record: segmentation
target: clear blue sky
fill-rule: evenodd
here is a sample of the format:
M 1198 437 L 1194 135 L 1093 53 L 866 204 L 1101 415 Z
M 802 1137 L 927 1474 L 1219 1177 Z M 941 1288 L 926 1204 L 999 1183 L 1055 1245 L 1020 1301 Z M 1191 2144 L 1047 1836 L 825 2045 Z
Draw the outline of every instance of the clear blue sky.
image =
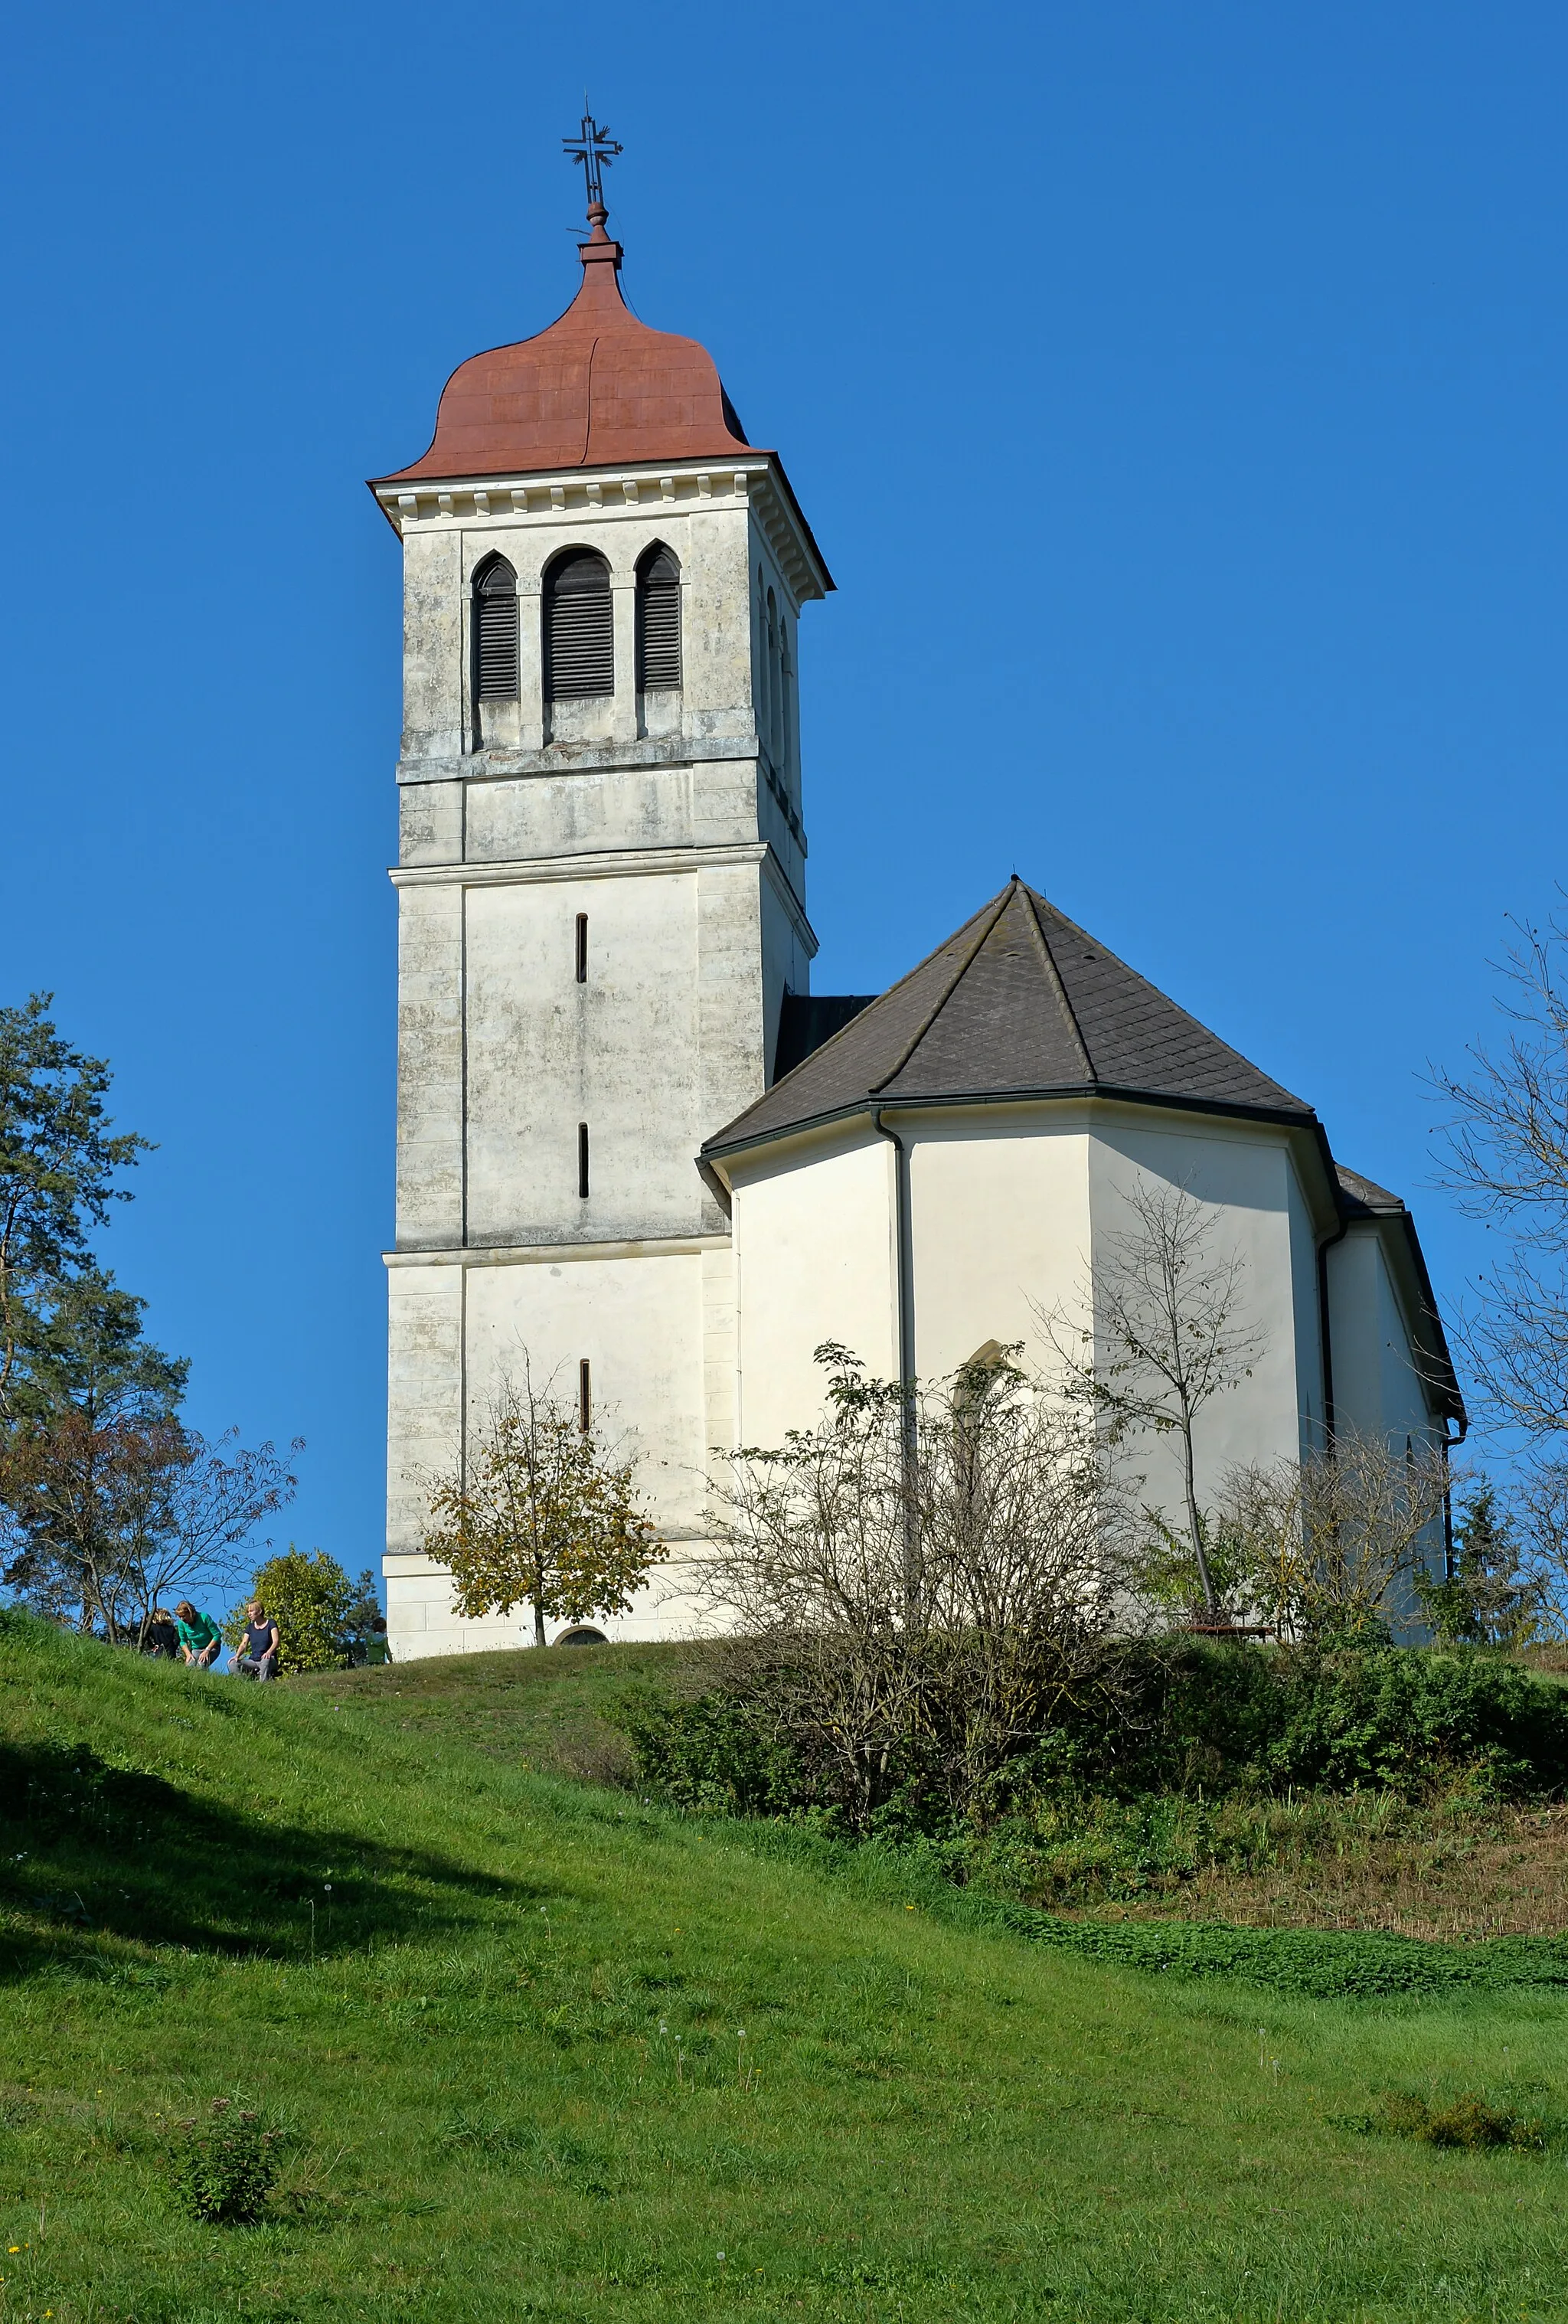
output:
M 803 735 L 818 990 L 883 986 L 1018 870 L 1323 1113 L 1341 1158 L 1412 1197 L 1443 1293 L 1477 1266 L 1477 1238 L 1430 1188 L 1431 1114 L 1418 1076 L 1486 1029 L 1505 912 L 1549 911 L 1564 860 L 1565 336 L 1563 106 L 1568 14 L 1546 5 L 927 5 L 437 9 L 391 0 L 112 8 L 92 1 L 13 18 L 2 205 L 11 244 L 5 403 L 6 752 L 0 995 L 51 987 L 69 1035 L 115 1061 L 118 1116 L 159 1142 L 105 1249 L 165 1346 L 193 1357 L 196 1420 L 309 1443 L 291 1532 L 359 1567 L 380 1551 L 384 1247 L 390 1228 L 399 551 L 361 481 L 424 450 L 443 378 L 469 352 L 541 328 L 574 292 L 579 190 L 559 153 L 584 89 L 627 149 L 607 182 L 636 311 L 709 345 L 754 441 L 779 447 L 840 586 L 802 624 Z

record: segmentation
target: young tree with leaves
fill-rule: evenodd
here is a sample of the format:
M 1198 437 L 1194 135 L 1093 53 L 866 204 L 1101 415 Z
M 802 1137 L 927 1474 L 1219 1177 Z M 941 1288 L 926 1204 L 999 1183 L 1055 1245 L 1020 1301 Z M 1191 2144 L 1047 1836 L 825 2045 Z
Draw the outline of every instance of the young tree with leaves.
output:
M 1070 1388 L 1095 1415 L 1113 1445 L 1144 1433 L 1173 1438 L 1179 1456 L 1187 1538 L 1207 1620 L 1214 1621 L 1222 1612 L 1196 1489 L 1195 1427 L 1201 1413 L 1250 1376 L 1266 1346 L 1263 1332 L 1246 1314 L 1244 1259 L 1239 1250 L 1218 1247 L 1214 1214 L 1184 1185 L 1139 1179 L 1124 1195 L 1130 1223 L 1098 1237 L 1084 1298 L 1085 1319 L 1076 1323 L 1058 1311 L 1041 1317 Z
M 291 1544 L 287 1551 L 267 1559 L 255 1572 L 246 1599 L 259 1600 L 279 1629 L 277 1674 L 345 1668 L 348 1662 L 349 1630 L 355 1605 L 355 1589 L 343 1567 L 326 1552 L 305 1553 Z M 225 1624 L 226 1639 L 236 1647 L 244 1629 L 244 1611 L 242 1605 Z
M 189 1367 L 150 1344 L 143 1332 L 143 1302 L 121 1290 L 95 1259 L 90 1234 L 129 1194 L 113 1180 L 151 1147 L 138 1135 L 114 1133 L 104 1105 L 111 1076 L 106 1063 L 72 1049 L 48 1016 L 49 996 L 34 995 L 23 1007 L 0 1009 L 0 1583 L 45 1612 L 114 1640 L 141 1640 L 158 1599 L 204 1582 L 224 1582 L 256 1525 L 291 1496 L 294 1480 L 272 1444 L 241 1450 L 231 1435 L 208 1442 L 178 1417 Z
M 594 1432 L 546 1386 L 537 1386 L 525 1357 L 521 1381 L 505 1378 L 492 1398 L 485 1425 L 461 1471 L 435 1482 L 423 1545 L 425 1554 L 452 1574 L 457 1610 L 468 1618 L 531 1607 L 536 1646 L 545 1645 L 547 1621 L 622 1612 L 668 1551 L 633 1489 L 633 1463 L 614 1462 Z

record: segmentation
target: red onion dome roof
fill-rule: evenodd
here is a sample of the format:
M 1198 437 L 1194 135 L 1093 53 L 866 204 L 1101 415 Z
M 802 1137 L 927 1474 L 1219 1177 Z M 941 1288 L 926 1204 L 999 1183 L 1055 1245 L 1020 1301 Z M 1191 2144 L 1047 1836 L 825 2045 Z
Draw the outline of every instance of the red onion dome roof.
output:
M 627 309 L 618 281 L 622 248 L 605 235 L 601 217 L 580 253 L 585 273 L 578 295 L 558 320 L 531 338 L 475 355 L 457 367 L 442 392 L 432 446 L 415 465 L 377 481 L 383 484 L 705 458 L 724 459 L 750 449 L 709 353 L 694 340 L 647 327 Z

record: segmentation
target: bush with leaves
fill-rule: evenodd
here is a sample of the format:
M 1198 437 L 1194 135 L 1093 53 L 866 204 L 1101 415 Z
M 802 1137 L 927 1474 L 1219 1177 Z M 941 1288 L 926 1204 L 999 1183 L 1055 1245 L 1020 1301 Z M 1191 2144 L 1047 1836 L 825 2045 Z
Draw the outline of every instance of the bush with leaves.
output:
M 256 1572 L 247 1599 L 258 1599 L 279 1628 L 279 1674 L 345 1668 L 349 1661 L 346 1633 L 356 1591 L 343 1568 L 323 1550 L 308 1554 L 291 1545 L 287 1552 L 267 1560 Z M 235 1609 L 224 1629 L 230 1645 L 237 1645 L 245 1623 L 244 1605 Z
M 770 1750 L 784 1750 L 807 1800 L 862 1831 L 898 1795 L 930 1797 L 930 1813 L 991 1814 L 1019 1760 L 1047 1734 L 1076 1717 L 1118 1725 L 1119 1618 L 1127 1604 L 1124 1510 L 1094 1429 L 997 1348 L 936 1384 L 875 1380 L 844 1347 L 826 1342 L 816 1353 L 827 1376 L 827 1410 L 815 1429 L 791 1432 L 781 1447 L 728 1455 L 717 1472 L 698 1590 L 729 1633 L 722 1689 Z
M 607 1709 L 607 1721 L 631 1742 L 640 1781 L 683 1807 L 696 1812 L 761 1817 L 783 1814 L 804 1803 L 807 1794 L 800 1765 L 786 1741 L 768 1728 L 744 1702 L 715 1687 L 691 1695 L 646 1683 L 628 1690 Z
M 181 2207 L 194 2218 L 208 2224 L 244 2225 L 258 2219 L 278 2175 L 280 2135 L 254 2111 L 235 2107 L 229 2099 L 215 2099 L 207 2116 L 189 2118 L 179 2126 L 168 2168 L 170 2184 Z
M 1114 1716 L 1090 1692 L 1061 1700 L 1038 1735 L 1019 1737 L 995 1780 L 955 1812 L 949 1790 L 931 1775 L 918 1737 L 889 1758 L 869 1812 L 850 1814 L 829 1761 L 792 1723 L 775 1719 L 741 1647 L 715 1664 L 715 1683 L 697 1697 L 641 1688 L 615 1716 L 633 1748 L 640 1783 L 695 1811 L 763 1816 L 825 1811 L 830 1821 L 905 1838 L 994 1829 L 1011 1816 L 1030 1821 L 1045 1803 L 1095 1822 L 1094 1803 L 1371 1791 L 1416 1800 L 1445 1792 L 1493 1799 L 1558 1798 L 1568 1793 L 1568 1690 L 1486 1652 L 1440 1653 L 1387 1647 L 1333 1652 L 1189 1641 L 1126 1645 L 1118 1657 Z

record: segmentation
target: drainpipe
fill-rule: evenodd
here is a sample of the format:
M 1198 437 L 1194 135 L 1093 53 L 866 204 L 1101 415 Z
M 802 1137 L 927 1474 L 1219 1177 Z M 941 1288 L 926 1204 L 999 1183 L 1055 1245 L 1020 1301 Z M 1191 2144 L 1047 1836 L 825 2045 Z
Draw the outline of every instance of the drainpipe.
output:
M 1332 1452 L 1335 1440 L 1337 1422 L 1334 1395 L 1327 1257 L 1329 1250 L 1342 1241 L 1348 1231 L 1349 1219 L 1342 1216 L 1338 1230 L 1317 1243 L 1316 1260 L 1325 1449 Z
M 1445 1415 L 1441 1448 L 1444 1474 L 1443 1512 L 1444 1557 L 1444 1580 L 1451 1582 L 1455 1577 L 1451 1472 L 1451 1458 L 1453 1452 L 1464 1443 L 1468 1430 L 1468 1418 L 1462 1420 L 1457 1434 L 1451 1437 L 1447 1432 L 1447 1418 Z
M 901 1136 L 885 1123 L 881 1105 L 872 1110 L 872 1127 L 894 1149 L 897 1347 L 901 1412 L 902 1512 L 906 1610 L 911 1619 L 918 1607 L 920 1588 L 917 1487 L 918 1431 L 914 1332 L 914 1302 L 909 1153 Z

